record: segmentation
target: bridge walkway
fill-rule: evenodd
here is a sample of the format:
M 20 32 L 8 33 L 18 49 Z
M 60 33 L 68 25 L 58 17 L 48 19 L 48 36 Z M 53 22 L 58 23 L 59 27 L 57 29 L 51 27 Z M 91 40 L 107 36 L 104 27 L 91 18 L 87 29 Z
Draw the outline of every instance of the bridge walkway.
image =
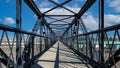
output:
M 69 47 L 65 46 L 62 42 L 58 41 L 53 45 L 53 46 L 40 57 L 39 58 L 36 62 L 36 64 L 31 67 L 34 68 L 91 68 L 89 64 L 88 64 L 83 60 L 81 59 L 83 58 L 81 58 L 71 50 L 70 51 Z

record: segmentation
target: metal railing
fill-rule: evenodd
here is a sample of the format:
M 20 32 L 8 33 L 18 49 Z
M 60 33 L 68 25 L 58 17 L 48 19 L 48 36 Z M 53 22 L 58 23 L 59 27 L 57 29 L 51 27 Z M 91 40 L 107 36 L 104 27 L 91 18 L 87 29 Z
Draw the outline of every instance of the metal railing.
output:
M 112 67 L 112 66 L 116 68 L 117 67 L 120 65 L 116 63 L 119 63 L 120 45 L 120 24 L 117 25 L 112 26 L 99 30 L 97 30 L 83 34 L 77 35 L 71 37 L 67 37 L 63 39 L 65 40 L 69 40 L 69 41 L 65 42 L 65 43 L 71 47 L 74 51 L 75 50 L 78 55 L 80 55 L 80 58 L 82 54 L 85 57 L 81 57 L 87 60 L 86 61 L 90 63 L 94 68 L 94 66 L 97 67 L 103 67 L 107 68 Z M 102 47 L 104 47 L 102 51 L 100 50 L 101 44 L 100 39 L 101 41 L 100 37 L 100 33 L 103 32 L 104 34 L 104 38 L 105 36 L 103 43 L 104 41 L 104 46 Z M 103 64 L 101 64 L 101 55 L 102 55 L 104 60 Z M 89 38 L 91 39 L 87 39 L 87 36 L 91 37 Z M 71 45 L 68 44 L 70 41 L 71 43 Z M 80 42 L 75 42 L 78 40 Z M 78 39 L 75 38 L 78 37 Z M 89 43 L 87 42 L 88 40 L 89 42 Z M 79 49 L 76 48 L 79 47 Z M 72 39 L 71 41 L 70 40 L 71 39 Z M 103 55 L 102 53 L 103 51 Z

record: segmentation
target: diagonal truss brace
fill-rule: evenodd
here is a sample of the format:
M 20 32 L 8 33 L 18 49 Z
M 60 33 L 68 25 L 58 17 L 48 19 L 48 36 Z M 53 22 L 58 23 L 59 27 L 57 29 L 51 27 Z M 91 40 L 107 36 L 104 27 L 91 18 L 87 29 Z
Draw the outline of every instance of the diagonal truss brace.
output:
M 54 7 L 43 13 L 44 15 L 49 12 L 59 7 L 58 5 Z M 68 0 L 64 2 L 59 5 L 63 5 L 73 0 Z
M 63 8 L 67 10 L 68 11 L 69 11 L 74 14 L 77 14 L 75 12 L 69 9 L 64 6 L 59 4 L 52 0 L 48 0 L 51 2 L 57 5 L 58 6 Z
M 0 48 L 0 57 L 1 55 L 0 60 L 6 67 L 7 65 L 9 63 L 10 63 L 8 66 L 9 67 L 11 68 L 14 67 L 14 62 L 8 57 L 4 51 Z M 9 62 L 8 63 L 8 61 L 9 58 Z M 1 57 L 2 57 L 2 58 L 1 59 Z

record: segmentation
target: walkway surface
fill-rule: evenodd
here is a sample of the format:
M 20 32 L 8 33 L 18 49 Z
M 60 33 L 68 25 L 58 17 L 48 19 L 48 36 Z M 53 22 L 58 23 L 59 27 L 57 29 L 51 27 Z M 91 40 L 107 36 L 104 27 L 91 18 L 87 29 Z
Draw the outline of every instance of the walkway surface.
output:
M 34 68 L 90 68 L 90 66 L 84 61 L 79 57 L 71 50 L 69 48 L 59 41 L 57 42 L 52 46 L 54 47 L 52 47 L 47 51 L 38 59 L 37 64 L 32 66 Z

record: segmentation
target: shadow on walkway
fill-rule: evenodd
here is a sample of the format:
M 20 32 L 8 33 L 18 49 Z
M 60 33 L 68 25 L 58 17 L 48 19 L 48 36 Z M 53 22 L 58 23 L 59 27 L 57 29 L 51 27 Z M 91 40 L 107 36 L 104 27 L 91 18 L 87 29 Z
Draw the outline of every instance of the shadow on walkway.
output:
M 33 64 L 31 68 L 45 68 L 37 64 L 34 64 L 34 66 Z
M 40 62 L 45 63 L 41 65 L 41 66 L 37 64 L 32 67 L 35 68 L 44 68 L 44 65 L 46 68 L 46 66 L 50 68 L 70 68 L 68 67 L 73 68 L 90 68 L 89 64 L 87 63 L 78 56 L 71 50 L 69 50 L 69 48 L 60 42 L 58 40 L 57 45 L 54 45 L 58 47 L 51 47 L 56 50 L 47 50 L 50 52 L 45 56 L 50 57 L 51 57 L 50 54 L 52 53 L 56 53 L 55 57 L 54 58 L 56 59 L 52 60 L 47 58 L 45 59 L 38 59 L 37 63 Z M 52 64 L 54 65 L 51 65 Z
M 59 43 L 58 41 L 58 46 L 56 54 L 56 59 L 55 63 L 54 68 L 58 68 L 59 66 Z

